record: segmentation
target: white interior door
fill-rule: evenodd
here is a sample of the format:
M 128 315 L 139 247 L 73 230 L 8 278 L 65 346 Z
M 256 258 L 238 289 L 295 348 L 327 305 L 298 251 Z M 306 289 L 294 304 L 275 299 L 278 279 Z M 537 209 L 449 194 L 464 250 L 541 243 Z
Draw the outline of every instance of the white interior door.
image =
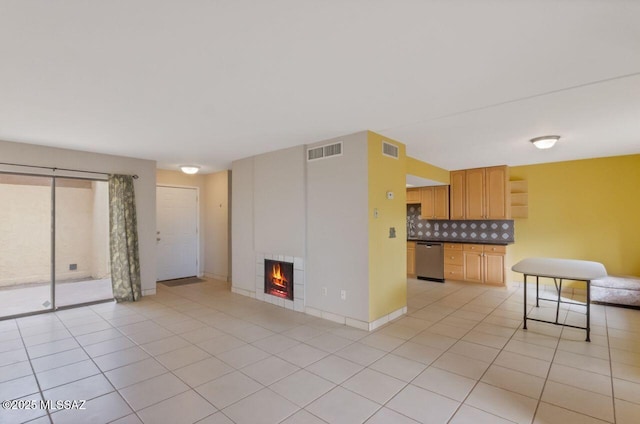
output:
M 157 279 L 161 281 L 198 275 L 198 265 L 197 261 L 198 249 L 198 208 L 197 189 L 191 188 L 167 187 L 157 186 Z

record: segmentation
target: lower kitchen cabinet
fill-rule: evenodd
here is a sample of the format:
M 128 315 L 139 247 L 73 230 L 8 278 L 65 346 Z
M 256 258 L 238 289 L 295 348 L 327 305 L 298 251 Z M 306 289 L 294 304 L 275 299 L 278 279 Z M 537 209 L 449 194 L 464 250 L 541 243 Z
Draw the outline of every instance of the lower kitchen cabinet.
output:
M 414 242 L 407 242 L 407 275 L 411 277 L 415 277 L 415 249 L 416 243 Z
M 464 280 L 464 268 L 463 249 L 462 244 L 449 243 L 445 243 L 444 250 L 444 275 L 445 279 L 458 280 Z
M 495 285 L 504 285 L 506 281 L 505 262 L 506 246 L 494 245 L 470 244 L 463 244 L 447 243 L 445 246 L 445 278 L 447 279 Z

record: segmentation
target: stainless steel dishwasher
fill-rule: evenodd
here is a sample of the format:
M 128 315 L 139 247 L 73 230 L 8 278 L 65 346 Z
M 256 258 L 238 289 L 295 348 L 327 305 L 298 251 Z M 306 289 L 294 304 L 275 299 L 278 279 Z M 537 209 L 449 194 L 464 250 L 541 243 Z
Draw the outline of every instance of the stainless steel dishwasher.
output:
M 416 275 L 418 279 L 440 282 L 444 283 L 444 257 L 443 244 L 436 242 L 422 242 L 420 241 L 416 243 L 415 263 Z

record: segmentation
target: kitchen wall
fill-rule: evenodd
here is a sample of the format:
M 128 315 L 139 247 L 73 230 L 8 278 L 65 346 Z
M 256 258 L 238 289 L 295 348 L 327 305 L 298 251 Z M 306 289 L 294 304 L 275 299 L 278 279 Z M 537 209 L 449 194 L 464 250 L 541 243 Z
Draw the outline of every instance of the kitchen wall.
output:
M 134 180 L 134 184 L 138 221 L 139 249 L 140 257 L 142 286 L 143 294 L 154 294 L 156 289 L 156 231 L 155 208 L 156 165 L 155 161 L 108 155 L 65 149 L 54 148 L 29 144 L 0 141 L 0 156 L 3 162 L 40 166 L 79 169 L 119 174 L 138 174 L 140 179 Z M 2 170 L 26 172 L 25 168 L 2 166 Z M 79 175 L 76 173 L 66 173 L 58 170 L 57 175 Z M 44 173 L 48 171 L 33 169 L 28 169 L 32 172 Z
M 408 156 L 406 156 L 406 174 L 420 177 L 426 179 L 440 182 L 445 185 L 450 184 L 450 171 L 443 169 Z
M 515 263 L 525 257 L 537 256 L 569 258 L 597 261 L 604 264 L 609 274 L 640 276 L 640 221 L 638 217 L 640 209 L 640 155 L 621 156 L 515 167 L 510 168 L 511 180 L 528 180 L 529 200 L 529 218 L 516 220 L 516 242 L 511 248 L 511 263 Z M 522 281 L 522 274 L 510 273 L 511 281 Z
M 373 321 L 406 307 L 407 302 L 406 263 L 406 185 L 407 163 L 405 145 L 372 132 L 368 132 L 368 151 L 369 259 L 369 321 Z M 392 158 L 382 154 L 382 146 L 383 140 L 393 143 L 399 148 L 399 158 Z M 387 192 L 393 192 L 393 199 L 387 199 Z M 395 237 L 390 237 L 391 228 L 395 230 Z

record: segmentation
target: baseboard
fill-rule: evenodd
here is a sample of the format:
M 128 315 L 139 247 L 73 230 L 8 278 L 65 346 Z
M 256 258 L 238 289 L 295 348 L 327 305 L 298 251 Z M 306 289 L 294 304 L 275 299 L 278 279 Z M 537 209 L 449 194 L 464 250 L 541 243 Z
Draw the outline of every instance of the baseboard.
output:
M 152 288 L 154 289 L 146 289 L 142 290 L 142 296 L 156 295 L 156 288 Z

